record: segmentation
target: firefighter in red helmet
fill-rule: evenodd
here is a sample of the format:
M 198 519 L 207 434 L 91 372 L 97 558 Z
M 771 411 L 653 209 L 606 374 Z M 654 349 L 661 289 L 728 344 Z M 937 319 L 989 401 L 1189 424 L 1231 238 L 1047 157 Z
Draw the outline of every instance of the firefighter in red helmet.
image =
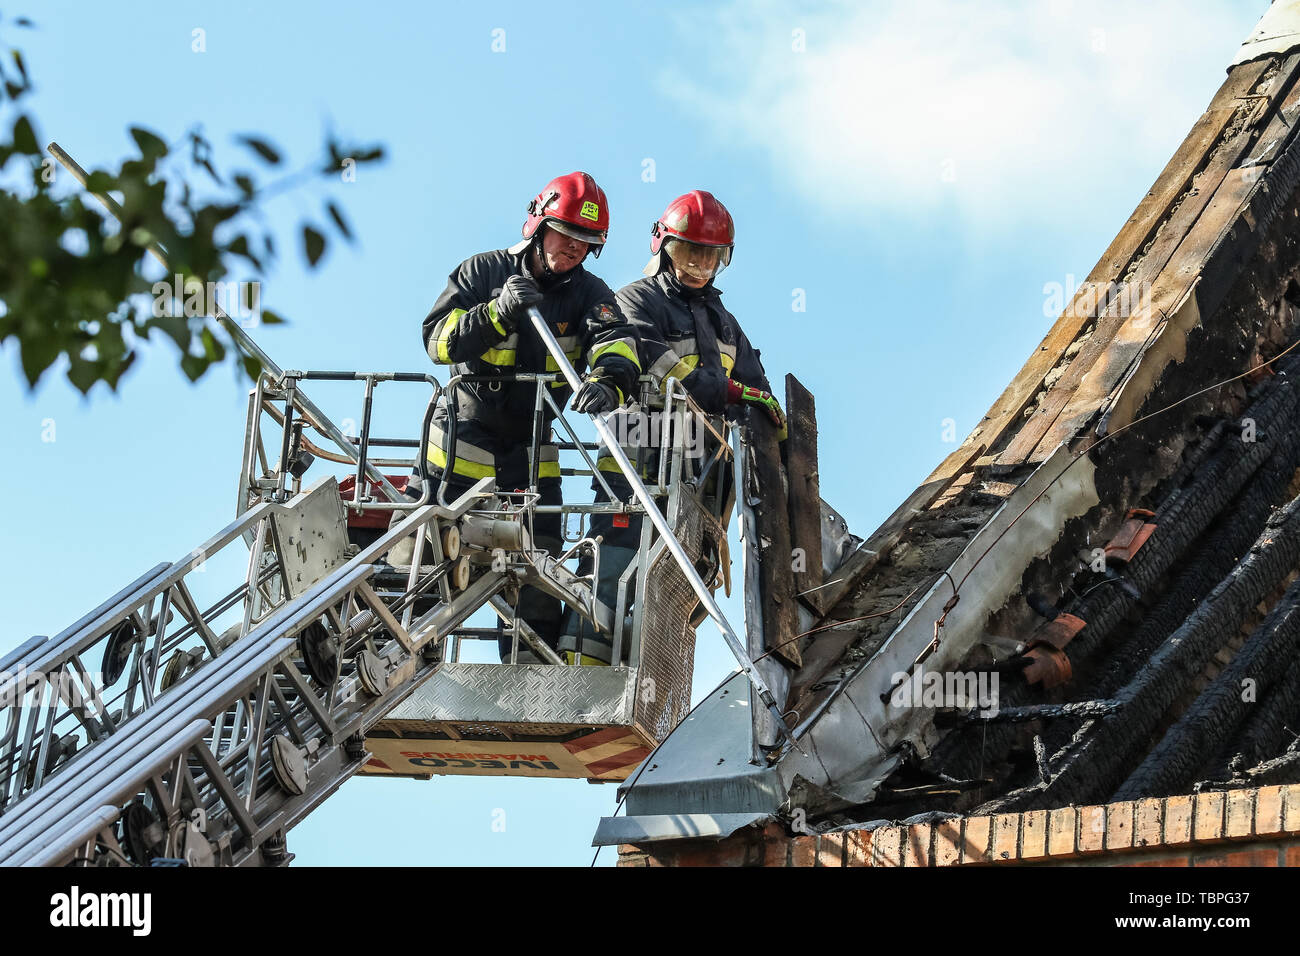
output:
M 609 212 L 605 194 L 588 173 L 578 171 L 552 180 L 529 204 L 522 240 L 510 248 L 477 254 L 459 265 L 422 324 L 422 340 L 433 362 L 451 366 L 451 375 L 496 376 L 556 370 L 556 365 L 530 322 L 527 309 L 536 306 L 580 375 L 587 368 L 584 383 L 573 397 L 573 409 L 589 413 L 613 410 L 633 395 L 640 372 L 636 335 L 622 316 L 609 286 L 581 265 L 589 252 L 598 256 L 608 234 Z M 529 485 L 536 391 L 532 382 L 474 381 L 456 389 L 455 449 L 451 450 L 446 403 L 436 410 L 426 451 L 428 476 L 435 486 L 445 477 L 450 501 L 485 476 L 493 476 L 500 491 L 523 489 Z M 517 612 L 554 649 L 563 608 L 557 600 L 532 587 L 522 587 Z M 537 467 L 541 505 L 559 505 L 561 500 L 558 448 L 550 440 L 551 415 L 544 413 Z M 560 514 L 537 514 L 532 525 L 535 544 L 557 554 L 561 544 Z M 572 392 L 562 376 L 549 386 L 557 405 L 561 408 Z M 407 493 L 418 499 L 423 486 L 417 476 Z M 519 649 L 519 661 L 536 660 L 526 646 Z M 502 660 L 507 660 L 511 642 L 501 639 Z
M 667 377 L 677 378 L 704 412 L 733 418 L 744 406 L 757 407 L 784 436 L 785 419 L 772 393 L 758 353 L 750 344 L 735 317 L 725 307 L 713 280 L 731 261 L 735 238 L 733 219 L 723 204 L 707 191 L 693 190 L 673 200 L 651 229 L 651 257 L 643 278 L 627 285 L 617 295 L 618 305 L 640 339 L 642 364 L 653 385 L 661 394 Z M 624 528 L 615 526 L 611 514 L 597 514 L 592 517 L 590 535 L 603 535 L 599 566 L 598 596 L 607 606 L 616 606 L 618 580 L 635 556 L 640 540 L 640 517 L 633 515 Z M 609 664 L 613 646 L 575 613 L 568 614 L 559 648 L 568 655 L 579 655 L 583 663 Z M 614 492 L 627 501 L 632 492 L 611 456 L 597 462 Z M 657 460 L 651 455 L 642 457 L 646 476 L 657 472 Z M 598 483 L 593 482 L 599 503 L 608 500 Z M 631 460 L 637 461 L 637 449 L 625 448 Z M 621 429 L 622 434 L 636 434 L 637 429 Z

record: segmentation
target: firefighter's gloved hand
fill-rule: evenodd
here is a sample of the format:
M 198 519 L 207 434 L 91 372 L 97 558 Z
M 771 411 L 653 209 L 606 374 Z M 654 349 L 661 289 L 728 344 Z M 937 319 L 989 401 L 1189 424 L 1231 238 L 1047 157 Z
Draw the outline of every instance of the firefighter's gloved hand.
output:
M 577 412 L 588 414 L 598 414 L 608 412 L 622 404 L 622 393 L 613 382 L 609 370 L 602 368 L 596 368 L 588 376 L 573 398 L 572 407 Z
M 785 418 L 777 401 L 769 392 L 748 386 L 733 380 L 728 381 L 728 404 L 736 404 L 743 401 L 749 402 L 762 406 L 778 429 L 785 430 Z
M 515 275 L 508 278 L 495 302 L 495 320 L 506 336 L 514 333 L 520 324 L 526 322 L 528 308 L 539 304 L 544 296 L 531 279 L 521 275 Z

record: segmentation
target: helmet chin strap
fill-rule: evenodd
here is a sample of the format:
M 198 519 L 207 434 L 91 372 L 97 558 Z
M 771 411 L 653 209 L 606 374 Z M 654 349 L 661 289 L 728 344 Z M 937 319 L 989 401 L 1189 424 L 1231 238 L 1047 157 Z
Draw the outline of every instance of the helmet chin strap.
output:
M 538 273 L 538 277 L 545 285 L 562 279 L 571 273 L 585 260 L 586 255 L 572 268 L 564 273 L 558 273 L 551 269 L 545 255 L 544 248 L 544 238 L 549 227 L 543 223 L 534 234 L 529 249 L 529 255 L 530 263 Z M 588 245 L 588 255 L 590 252 L 590 245 Z

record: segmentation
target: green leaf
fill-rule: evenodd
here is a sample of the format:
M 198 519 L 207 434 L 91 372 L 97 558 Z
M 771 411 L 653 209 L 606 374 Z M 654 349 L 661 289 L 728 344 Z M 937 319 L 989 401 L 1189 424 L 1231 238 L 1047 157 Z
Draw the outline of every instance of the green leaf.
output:
M 242 365 L 245 371 L 251 380 L 255 382 L 261 374 L 262 366 L 260 361 L 254 357 L 246 355 L 242 357 Z
M 105 194 L 116 187 L 116 179 L 108 173 L 102 170 L 95 170 L 89 173 L 86 183 L 86 190 L 91 193 Z
M 252 263 L 259 271 L 263 268 L 262 263 L 259 258 L 252 253 L 249 247 L 248 239 L 246 235 L 241 234 L 235 237 L 227 246 L 227 252 L 240 256 Z
M 251 198 L 256 190 L 255 182 L 251 177 L 245 174 L 235 174 L 233 178 L 236 185 L 241 191 L 246 198 Z
M 26 115 L 20 115 L 14 124 L 12 136 L 13 147 L 18 152 L 30 155 L 39 155 L 40 151 L 34 131 L 30 121 Z
M 29 385 L 34 387 L 42 374 L 54 361 L 60 353 L 59 345 L 51 338 L 21 338 L 21 364 Z
M 276 313 L 268 309 L 262 309 L 261 314 L 261 324 L 266 325 L 285 324 L 285 320 Z
M 23 80 L 25 86 L 30 84 L 29 78 L 21 51 L 14 49 L 12 52 L 13 59 L 18 70 Z
M 222 359 L 225 353 L 224 348 L 216 339 L 209 328 L 205 327 L 200 332 L 201 345 L 203 346 L 205 358 L 210 361 L 218 361 Z
M 305 253 L 310 265 L 314 267 L 318 262 L 323 254 L 326 247 L 326 238 L 319 232 L 310 226 L 303 226 L 303 236 Z
M 209 363 L 205 358 L 187 354 L 181 358 L 180 365 L 181 369 L 192 382 L 195 381 L 204 374 Z
M 238 136 L 236 141 L 254 150 L 265 162 L 271 165 L 278 165 L 281 160 L 279 153 L 265 141 L 251 136 Z
M 352 240 L 352 234 L 348 225 L 339 209 L 332 201 L 327 204 L 327 211 L 341 234 L 350 241 Z
M 174 340 L 178 347 L 183 352 L 188 351 L 192 336 L 187 320 L 181 316 L 164 316 L 151 319 L 146 326 L 150 328 L 157 327 Z
M 167 155 L 168 147 L 165 141 L 152 132 L 140 127 L 131 127 L 129 131 L 141 153 L 142 157 L 147 161 L 151 160 L 155 161 Z
M 67 373 L 67 378 L 84 396 L 99 378 L 99 371 L 95 362 L 88 361 L 75 354 L 69 354 L 70 363 Z

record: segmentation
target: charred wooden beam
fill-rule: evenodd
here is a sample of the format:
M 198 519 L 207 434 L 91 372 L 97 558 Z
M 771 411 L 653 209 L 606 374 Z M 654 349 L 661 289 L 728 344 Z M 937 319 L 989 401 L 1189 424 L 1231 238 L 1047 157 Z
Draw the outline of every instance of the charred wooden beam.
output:
M 1233 659 L 1166 733 L 1162 740 L 1116 792 L 1114 799 L 1123 800 L 1174 793 L 1188 785 L 1209 756 L 1217 752 L 1242 724 L 1261 696 L 1267 694 L 1280 674 L 1278 662 L 1291 659 L 1300 645 L 1300 580 L 1290 586 L 1259 627 L 1254 630 Z
M 816 411 L 813 395 L 791 374 L 786 375 L 787 438 L 783 445 L 788 487 L 788 509 L 791 543 L 798 560 L 793 562 L 795 587 L 799 598 L 820 616 L 828 611 L 823 583 L 821 496 L 819 484 Z
M 982 712 L 974 711 L 962 716 L 966 722 L 979 724 L 1000 723 L 1017 723 L 1045 719 L 1071 718 L 1076 719 L 1089 719 L 1115 713 L 1122 707 L 1121 703 L 1113 699 L 1100 699 L 1058 704 L 1045 704 L 1000 708 L 995 711 Z
M 1258 422 L 1258 441 L 1247 444 L 1231 441 L 1210 454 L 1188 488 L 1168 497 L 1168 507 L 1157 511 L 1158 529 L 1126 567 L 1123 575 L 1143 595 L 1157 591 L 1169 572 L 1224 510 L 1236 504 L 1241 492 L 1264 463 L 1300 441 L 1300 388 L 1293 379 L 1300 376 L 1300 359 L 1284 364 L 1284 372 L 1261 387 L 1253 402 L 1243 414 Z M 1085 662 L 1107 646 L 1138 602 L 1127 589 L 1105 586 L 1071 603 L 1066 610 L 1086 621 L 1088 626 L 1070 643 L 1070 659 Z M 979 749 L 970 747 L 967 735 L 955 734 L 936 748 L 932 763 L 960 776 L 976 776 L 980 763 L 1004 754 L 1017 735 L 1014 726 L 995 726 L 982 733 Z M 1031 704 L 1039 692 L 1020 683 L 1003 690 L 1001 702 L 1005 708 Z M 1248 496 L 1249 505 L 1268 498 L 1263 494 Z M 1109 690 L 1088 696 L 1109 696 Z M 1277 499 L 1264 500 L 1265 509 Z M 1203 593 L 1213 582 L 1205 582 Z
M 1123 713 L 1100 718 L 1089 736 L 1057 771 L 1053 779 L 1033 802 L 1034 807 L 1096 800 L 1110 795 L 1172 703 L 1181 695 L 1230 633 L 1236 630 L 1255 604 L 1271 593 L 1300 561 L 1300 496 L 1274 514 L 1250 551 L 1185 622 L 1158 649 L 1140 675 L 1115 696 L 1123 705 Z

